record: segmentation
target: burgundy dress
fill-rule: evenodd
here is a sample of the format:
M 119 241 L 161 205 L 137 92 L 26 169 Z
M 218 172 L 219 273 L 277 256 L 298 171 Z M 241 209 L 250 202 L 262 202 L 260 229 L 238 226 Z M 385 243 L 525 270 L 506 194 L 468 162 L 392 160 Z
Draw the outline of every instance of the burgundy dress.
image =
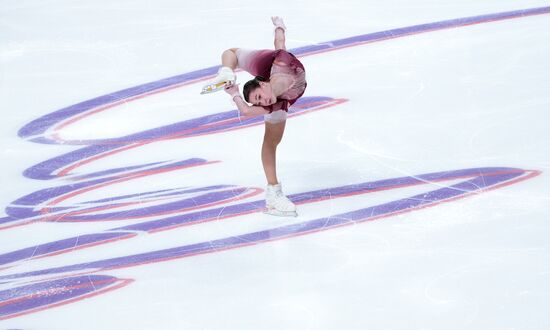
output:
M 281 110 L 288 111 L 288 107 L 293 104 L 296 100 L 302 96 L 307 86 L 305 75 L 305 69 L 302 63 L 292 54 L 284 50 L 252 50 L 240 49 L 237 51 L 238 63 L 238 67 L 246 71 L 255 76 L 261 76 L 268 79 L 276 75 L 284 75 L 291 76 L 295 82 L 283 94 L 278 97 L 275 104 L 268 106 L 263 107 L 270 112 Z

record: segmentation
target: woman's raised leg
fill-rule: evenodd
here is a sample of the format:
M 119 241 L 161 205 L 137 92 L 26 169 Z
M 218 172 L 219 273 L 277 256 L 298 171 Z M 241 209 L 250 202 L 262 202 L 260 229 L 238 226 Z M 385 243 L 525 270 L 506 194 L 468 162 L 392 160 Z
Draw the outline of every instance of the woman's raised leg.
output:
M 236 50 L 237 52 L 238 48 L 232 48 L 225 50 L 222 54 L 222 66 L 228 67 L 234 70 L 237 68 L 238 64 L 238 59 L 236 55 Z

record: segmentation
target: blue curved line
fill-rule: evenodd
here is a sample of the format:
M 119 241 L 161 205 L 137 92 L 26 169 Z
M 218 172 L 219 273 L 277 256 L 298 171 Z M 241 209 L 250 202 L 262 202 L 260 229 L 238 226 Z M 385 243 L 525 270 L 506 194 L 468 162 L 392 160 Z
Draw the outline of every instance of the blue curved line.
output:
M 51 141 L 40 136 L 54 125 L 66 119 L 94 108 L 106 105 L 126 99 L 209 76 L 214 75 L 220 66 L 218 65 L 183 74 L 140 85 L 88 100 L 56 111 L 39 118 L 27 124 L 19 130 L 18 135 L 23 138 L 31 137 L 33 142 L 42 143 L 51 143 Z M 422 33 L 477 24 L 550 13 L 550 6 L 520 10 L 448 20 L 400 28 L 350 37 L 292 49 L 288 50 L 298 56 L 303 56 L 320 52 L 335 50 L 340 48 L 347 47 Z

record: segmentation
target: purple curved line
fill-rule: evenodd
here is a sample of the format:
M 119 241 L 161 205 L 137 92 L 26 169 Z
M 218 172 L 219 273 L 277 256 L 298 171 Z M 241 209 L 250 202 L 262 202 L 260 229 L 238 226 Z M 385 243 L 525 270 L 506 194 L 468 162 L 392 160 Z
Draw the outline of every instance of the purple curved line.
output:
M 440 180 L 453 180 L 467 175 L 471 178 L 453 185 L 413 196 L 345 213 L 276 228 L 199 243 L 139 254 L 102 260 L 23 273 L 0 276 L 0 281 L 28 277 L 59 274 L 73 272 L 106 270 L 116 268 L 130 267 L 138 264 L 159 262 L 168 259 L 181 258 L 193 255 L 209 253 L 256 244 L 268 242 L 273 240 L 318 232 L 337 228 L 343 225 L 356 224 L 401 212 L 439 204 L 443 201 L 471 194 L 473 192 L 480 191 L 518 179 L 529 172 L 525 170 L 514 168 L 476 168 L 470 169 L 424 174 L 414 177 L 403 177 L 321 190 L 292 196 L 288 196 L 295 202 L 320 199 L 338 195 L 350 195 L 385 189 L 429 181 Z M 246 203 L 239 206 L 246 208 L 257 206 L 252 203 Z M 123 228 L 129 230 L 131 226 Z
M 21 286 L 7 290 L 0 291 L 0 307 L 0 320 L 14 314 L 20 314 L 30 310 L 42 307 L 54 305 L 67 300 L 72 300 L 76 297 L 85 296 L 112 286 L 122 280 L 115 277 L 100 275 L 87 275 L 85 276 L 72 277 L 26 285 Z
M 48 114 L 29 123 L 19 130 L 18 135 L 23 138 L 35 136 L 45 133 L 47 129 L 68 118 L 95 108 L 117 102 L 122 100 L 156 91 L 165 88 L 186 83 L 202 78 L 214 75 L 220 66 L 218 65 L 183 74 L 136 86 L 82 102 Z M 396 38 L 426 32 L 496 21 L 550 13 L 550 6 L 484 15 L 454 19 L 378 32 L 325 42 L 314 45 L 290 49 L 295 55 L 302 56 L 364 43 L 386 40 L 390 38 Z M 39 137 L 31 140 L 40 143 L 53 143 L 49 140 Z
M 24 176 L 32 179 L 47 180 L 57 178 L 54 172 L 88 158 L 97 157 L 101 155 L 129 145 L 145 141 L 164 138 L 176 135 L 179 138 L 189 137 L 204 134 L 224 131 L 228 129 L 235 129 L 239 127 L 247 127 L 254 124 L 259 124 L 264 119 L 260 117 L 244 118 L 239 122 L 236 110 L 220 113 L 192 119 L 156 128 L 119 138 L 111 139 L 86 141 L 85 143 L 92 143 L 92 145 L 46 160 L 28 168 L 23 173 Z M 291 109 L 290 114 L 305 112 L 315 109 L 316 105 L 330 102 L 334 99 L 326 97 L 307 97 L 297 101 L 295 106 L 304 106 L 304 108 L 299 108 L 295 107 Z M 83 178 L 85 178 L 108 174 L 114 174 L 125 169 L 119 169 L 93 173 Z M 236 119 L 229 122 L 224 122 L 229 119 Z
M 154 262 L 245 246 L 308 233 L 335 228 L 345 224 L 358 223 L 375 219 L 382 216 L 439 203 L 445 200 L 456 198 L 479 190 L 515 182 L 527 173 L 524 169 L 486 168 L 428 174 L 423 176 L 393 179 L 360 185 L 363 192 L 379 189 L 389 189 L 391 185 L 410 184 L 415 180 L 443 179 L 450 175 L 456 175 L 477 172 L 476 176 L 472 179 L 426 193 L 372 207 L 292 225 L 217 240 L 135 255 L 24 273 L 1 276 L 1 281 L 29 276 L 63 273 L 73 271 L 93 271 L 97 269 L 107 269 L 133 266 L 137 264 Z M 68 107 L 42 117 L 24 126 L 19 132 L 20 137 L 30 137 L 42 134 L 50 127 L 61 121 L 104 104 L 110 104 L 117 100 L 124 99 L 214 74 L 219 66 L 201 70 L 143 85 L 106 95 Z M 369 42 L 378 41 L 419 33 L 493 21 L 550 13 L 550 7 L 544 7 L 517 11 L 478 16 L 420 25 L 332 41 L 330 46 L 324 45 L 316 45 L 304 47 L 293 50 L 296 55 L 306 55 Z M 290 196 L 296 202 L 304 201 L 310 198 L 325 198 L 327 193 L 351 193 L 355 191 L 349 186 Z M 63 288 L 72 286 L 66 278 L 23 287 L 24 291 L 34 292 L 49 288 L 52 282 Z M 15 314 L 27 307 L 17 305 L 7 305 L 0 309 L 0 317 Z M 35 306 L 50 305 L 51 301 L 37 297 L 29 302 L 30 309 Z M 86 293 L 90 287 L 84 287 L 59 299 L 64 300 Z M 0 291 L 0 299 L 15 296 L 13 291 Z M 33 142 L 52 143 L 52 141 L 39 136 L 32 139 Z M 114 238 L 128 233 L 119 232 L 102 233 Z M 87 274 L 84 279 L 93 282 Z M 94 236 L 86 238 L 94 241 Z M 6 218 L 0 218 L 1 223 Z M 111 279 L 106 277 L 107 283 Z
M 234 187 L 234 189 L 210 192 L 197 196 L 185 198 L 182 196 L 181 199 L 151 206 L 133 208 L 129 210 L 106 212 L 98 214 L 74 215 L 70 215 L 63 217 L 63 222 L 81 222 L 103 220 L 127 219 L 159 215 L 165 214 L 170 212 L 174 214 L 174 211 L 192 208 L 203 207 L 212 203 L 229 200 L 245 193 L 249 189 L 241 187 Z M 86 208 L 78 211 L 86 214 Z M 181 191 L 178 195 L 184 195 Z M 113 206 L 116 204 L 112 204 L 108 206 Z M 92 210 L 96 207 L 91 207 Z
M 9 215 L 10 219 L 3 219 L 0 224 L 9 222 L 33 217 L 42 215 L 41 213 L 33 208 L 41 203 L 48 201 L 60 196 L 71 193 L 71 192 L 104 184 L 120 179 L 119 177 L 115 176 L 77 183 L 43 189 L 19 198 L 6 207 L 5 212 Z M 193 166 L 207 163 L 206 160 L 198 158 L 194 158 L 156 167 L 154 170 L 176 168 L 183 166 Z

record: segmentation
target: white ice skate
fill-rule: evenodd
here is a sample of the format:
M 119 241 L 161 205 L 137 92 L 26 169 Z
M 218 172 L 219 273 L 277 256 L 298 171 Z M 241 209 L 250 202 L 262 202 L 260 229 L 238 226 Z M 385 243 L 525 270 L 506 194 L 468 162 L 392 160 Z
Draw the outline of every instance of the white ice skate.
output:
M 221 90 L 229 85 L 235 84 L 236 80 L 236 76 L 232 69 L 227 67 L 220 68 L 216 77 L 214 78 L 203 87 L 201 94 L 206 94 L 216 92 Z
M 266 209 L 264 213 L 277 216 L 293 217 L 297 216 L 296 208 L 295 204 L 286 197 L 282 191 L 281 183 L 274 185 L 268 185 L 266 191 Z

